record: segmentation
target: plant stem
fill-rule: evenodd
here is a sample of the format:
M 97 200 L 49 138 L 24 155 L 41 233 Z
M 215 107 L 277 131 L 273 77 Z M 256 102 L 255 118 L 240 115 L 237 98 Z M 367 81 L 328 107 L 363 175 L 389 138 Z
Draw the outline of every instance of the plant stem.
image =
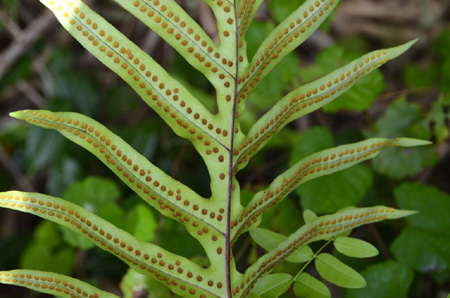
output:
M 318 249 L 311 259 L 306 263 L 305 264 L 301 269 L 291 280 L 286 287 L 285 287 L 274 297 L 277 298 L 284 293 L 290 288 L 292 284 L 297 278 L 306 268 L 321 252 L 325 247 L 333 241 L 334 241 L 334 238 L 333 238 L 329 240 L 319 249 Z
M 230 145 L 228 149 L 228 159 L 229 163 L 228 168 L 228 177 L 227 200 L 227 210 L 225 242 L 225 257 L 226 279 L 227 297 L 232 298 L 231 283 L 231 272 L 230 268 L 231 256 L 231 209 L 232 194 L 233 172 L 233 156 L 235 121 L 235 116 L 237 100 L 237 89 L 238 81 L 237 81 L 239 65 L 238 60 L 238 33 L 237 16 L 236 5 L 233 5 L 233 10 L 236 27 L 235 32 L 235 61 L 234 65 L 235 71 L 234 80 L 233 101 L 233 105 L 231 113 Z

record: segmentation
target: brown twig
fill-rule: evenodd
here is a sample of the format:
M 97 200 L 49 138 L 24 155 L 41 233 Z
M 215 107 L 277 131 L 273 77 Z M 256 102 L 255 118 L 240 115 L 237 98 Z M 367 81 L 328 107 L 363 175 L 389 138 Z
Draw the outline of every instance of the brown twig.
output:
M 3 145 L 0 144 L 0 161 L 15 181 L 18 186 L 21 190 L 26 191 L 34 192 L 35 190 L 31 183 L 29 181 L 22 173 L 20 170 L 14 163 L 10 158 L 3 146 Z
M 14 62 L 24 54 L 33 43 L 43 35 L 45 31 L 49 29 L 51 25 L 53 25 L 56 19 L 51 11 L 45 11 L 37 18 L 33 22 L 28 25 L 24 31 L 14 33 L 14 39 L 13 43 L 0 54 L 0 78 L 4 77 L 3 76 L 14 63 Z
M 21 80 L 16 83 L 17 88 L 35 105 L 39 108 L 43 107 L 45 103 L 45 99 L 40 95 L 32 85 L 25 80 Z
M 369 224 L 368 226 L 378 245 L 381 251 L 386 259 L 392 259 L 392 257 L 385 243 L 378 230 L 374 224 Z

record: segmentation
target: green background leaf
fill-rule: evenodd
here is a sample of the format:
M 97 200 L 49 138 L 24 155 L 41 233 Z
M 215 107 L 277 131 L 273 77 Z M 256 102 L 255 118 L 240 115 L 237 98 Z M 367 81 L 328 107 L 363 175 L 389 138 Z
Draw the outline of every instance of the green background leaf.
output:
M 71 274 L 74 268 L 75 262 L 75 252 L 74 250 L 63 245 L 62 240 L 55 225 L 52 222 L 42 221 L 35 231 L 34 235 L 34 239 L 26 248 L 22 253 L 20 259 L 20 267 L 22 268 L 48 271 L 63 274 Z
M 367 285 L 363 277 L 357 272 L 339 260 L 335 257 L 327 253 L 322 253 L 317 256 L 315 260 L 315 264 L 316 268 L 319 273 L 324 279 L 341 287 L 352 288 L 361 288 Z
M 373 183 L 373 177 L 369 168 L 364 165 L 357 165 L 348 169 L 325 176 L 314 179 L 297 188 L 296 192 L 300 197 L 300 201 L 304 209 L 309 209 L 320 214 L 334 212 L 345 207 L 356 205 L 363 199 L 366 192 Z M 292 164 L 314 152 L 333 147 L 334 143 L 333 138 L 329 129 L 322 127 L 314 127 L 303 132 L 302 133 L 293 149 L 290 164 Z
M 334 113 L 341 110 L 364 111 L 369 109 L 374 101 L 378 98 L 385 88 L 384 78 L 380 71 L 377 69 L 361 78 L 357 82 L 352 88 L 337 99 L 326 105 L 322 108 L 325 112 Z M 302 78 L 308 82 L 323 76 L 345 65 L 361 56 L 364 52 L 350 42 L 339 44 L 328 47 L 318 54 L 316 58 L 317 64 L 309 68 L 305 68 L 301 70 Z M 356 44 L 360 43 L 357 39 Z
M 450 271 L 450 232 L 450 219 L 448 215 L 448 210 L 450 210 L 450 196 L 447 194 L 431 186 L 424 186 L 413 183 L 405 183 L 395 189 L 395 194 L 397 202 L 402 208 L 419 211 L 419 213 L 406 219 L 411 226 L 404 229 L 398 238 L 392 244 L 391 249 L 398 260 L 411 267 L 421 272 L 432 272 L 441 273 Z
M 422 126 L 421 120 L 425 116 L 422 107 L 417 104 L 407 102 L 405 98 L 400 98 L 392 103 L 388 108 L 383 118 L 377 121 L 373 130 L 364 132 L 366 137 L 387 137 L 391 138 L 400 137 L 409 137 L 423 139 L 429 139 L 429 132 L 426 127 Z M 434 165 L 437 161 L 437 155 L 431 146 L 405 149 L 391 148 L 380 153 L 378 157 L 372 163 L 374 169 L 379 173 L 395 179 L 399 179 L 416 175 L 426 168 Z
M 360 289 L 349 289 L 346 298 L 357 298 L 361 297 L 368 298 L 391 297 L 402 298 L 410 297 L 408 294 L 414 276 L 413 271 L 403 264 L 393 261 L 389 261 L 377 264 L 369 267 L 362 272 L 361 273 L 367 282 L 367 287 Z

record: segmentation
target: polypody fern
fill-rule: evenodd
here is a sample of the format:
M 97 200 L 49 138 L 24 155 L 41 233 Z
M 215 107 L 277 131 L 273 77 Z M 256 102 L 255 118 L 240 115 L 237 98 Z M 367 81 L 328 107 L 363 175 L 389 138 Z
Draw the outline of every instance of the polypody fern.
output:
M 91 53 L 129 84 L 177 135 L 190 141 L 204 160 L 210 175 L 212 197 L 204 198 L 162 171 L 106 127 L 90 118 L 76 113 L 29 110 L 14 112 L 12 116 L 37 126 L 55 130 L 95 155 L 146 202 L 164 215 L 177 221 L 184 226 L 189 234 L 201 243 L 210 261 L 209 268 L 203 268 L 191 261 L 151 243 L 145 243 L 83 208 L 61 199 L 42 194 L 11 191 L 0 193 L 0 203 L 2 207 L 28 212 L 57 223 L 84 235 L 99 247 L 115 255 L 136 271 L 161 281 L 178 295 L 185 297 L 259 297 L 252 290 L 259 279 L 268 280 L 267 276 L 280 261 L 291 258 L 313 241 L 332 240 L 338 235 L 364 224 L 406 216 L 413 212 L 381 207 L 347 209 L 332 215 L 318 217 L 310 213 L 305 214 L 306 224 L 290 235 L 279 238 L 268 251 L 242 274 L 237 271 L 231 248 L 240 235 L 255 228 L 265 212 L 287 197 L 296 187 L 309 180 L 341 170 L 374 157 L 386 147 L 425 145 L 423 141 L 408 139 L 372 139 L 318 152 L 300 161 L 277 178 L 264 190 L 257 193 L 246 206 L 241 205 L 239 184 L 235 176 L 264 145 L 288 123 L 329 103 L 351 87 L 362 77 L 408 49 L 413 42 L 394 48 L 372 52 L 316 81 L 302 86 L 277 101 L 253 126 L 246 135 L 240 128 L 240 118 L 249 95 L 279 61 L 303 42 L 323 21 L 337 4 L 338 0 L 308 0 L 275 28 L 260 46 L 251 61 L 247 57 L 246 32 L 262 0 L 204 0 L 215 14 L 220 42 L 216 45 L 196 22 L 173 0 L 115 0 L 122 6 L 159 35 L 186 59 L 193 67 L 202 72 L 215 88 L 218 111 L 215 115 L 208 111 L 190 92 L 136 45 L 100 16 L 79 0 L 40 0 L 53 12 L 64 27 Z M 52 273 L 23 270 L 0 272 L 0 282 L 19 285 L 63 297 L 116 297 L 78 280 Z M 360 281 L 350 284 L 339 282 L 348 271 L 343 269 L 333 278 L 327 268 L 336 264 L 331 255 L 323 254 L 317 256 L 316 266 L 323 276 L 344 286 L 364 286 Z M 307 285 L 329 297 L 329 292 L 308 275 L 303 273 L 297 276 L 295 282 Z M 287 289 L 295 280 L 289 277 L 275 297 Z M 359 246 L 359 242 L 345 241 L 341 246 Z M 263 230 L 253 230 L 255 239 L 261 234 Z M 264 283 L 259 283 L 259 293 L 264 292 Z M 316 257 L 310 254 L 303 263 Z M 303 295 L 299 286 L 297 295 Z

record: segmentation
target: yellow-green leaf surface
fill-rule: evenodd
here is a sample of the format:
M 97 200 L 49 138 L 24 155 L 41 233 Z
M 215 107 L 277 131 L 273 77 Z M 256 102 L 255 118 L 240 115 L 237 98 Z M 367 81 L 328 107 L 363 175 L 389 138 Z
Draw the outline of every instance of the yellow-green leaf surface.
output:
M 320 1 L 312 0 L 308 0 L 296 10 L 274 29 L 270 35 L 265 39 L 257 51 L 247 68 L 239 70 L 237 96 L 237 112 L 240 113 L 244 110 L 244 102 L 250 93 L 259 83 L 276 65 L 280 60 L 297 47 L 311 35 L 320 25 L 337 5 L 338 0 L 324 0 Z
M 425 145 L 430 144 L 430 142 L 419 140 L 405 138 L 401 138 L 393 140 L 382 138 L 375 138 L 352 144 L 339 146 L 331 149 L 327 149 L 311 155 L 298 162 L 292 167 L 276 178 L 268 188 L 256 194 L 238 218 L 231 222 L 233 240 L 236 240 L 239 235 L 248 230 L 254 225 L 259 224 L 260 218 L 267 209 L 273 207 L 283 199 L 298 186 L 312 179 L 346 169 L 365 160 L 370 159 L 378 155 L 380 151 L 386 148 L 394 146 L 407 147 Z
M 128 233 L 118 228 L 94 214 L 81 207 L 61 199 L 42 194 L 12 191 L 0 193 L 0 206 L 2 207 L 29 213 L 36 215 L 64 226 L 88 238 L 98 247 L 115 255 L 133 269 L 141 273 L 155 277 L 160 277 L 169 282 L 168 286 L 176 293 L 182 295 L 186 289 L 209 297 L 223 297 L 223 290 L 209 286 L 207 280 L 214 280 L 216 284 L 222 280 L 220 272 L 204 269 L 187 259 L 171 253 L 152 243 L 141 242 Z M 188 282 L 189 272 L 194 272 L 201 277 Z
M 351 288 L 361 288 L 367 285 L 364 279 L 360 274 L 350 267 L 343 263 L 335 257 L 327 253 L 323 253 L 316 257 L 315 264 L 316 268 L 319 273 L 323 278 L 332 283 L 342 287 Z
M 257 11 L 263 0 L 240 0 L 236 7 L 238 24 L 238 33 L 240 40 L 245 41 L 245 35 Z
M 36 193 L 8 192 L 0 193 L 0 206 L 34 214 L 75 231 L 99 247 L 115 255 L 134 270 L 166 285 L 178 296 L 202 298 L 228 298 L 259 297 L 251 290 L 260 288 L 262 297 L 278 296 L 293 282 L 292 277 L 286 274 L 266 276 L 282 260 L 306 261 L 314 257 L 308 243 L 333 238 L 364 224 L 406 216 L 413 213 L 380 206 L 340 211 L 335 214 L 319 217 L 305 211 L 306 224 L 289 236 L 256 229 L 252 236 L 268 251 L 242 274 L 236 268 L 232 247 L 239 235 L 259 224 L 262 214 L 282 200 L 293 190 L 306 181 L 344 169 L 375 156 L 384 148 L 392 146 L 418 146 L 428 143 L 411 139 L 372 139 L 315 153 L 300 161 L 277 178 L 264 190 L 256 194 L 245 208 L 241 204 L 240 184 L 234 175 L 277 133 L 288 123 L 329 103 L 351 87 L 361 77 L 404 52 L 414 41 L 399 47 L 372 52 L 324 77 L 301 87 L 286 95 L 252 126 L 247 136 L 241 131 L 240 120 L 248 95 L 279 62 L 312 34 L 338 4 L 339 0 L 306 0 L 273 30 L 263 41 L 251 59 L 247 57 L 246 33 L 262 0 L 203 0 L 211 9 L 217 22 L 217 36 L 210 37 L 175 0 L 114 0 L 169 43 L 184 59 L 205 76 L 214 87 L 215 111 L 211 112 L 181 83 L 175 79 L 134 43 L 80 0 L 39 0 L 52 11 L 63 26 L 85 48 L 132 87 L 178 136 L 190 141 L 205 163 L 210 176 L 211 197 L 203 198 L 185 185 L 166 174 L 111 131 L 96 121 L 81 114 L 43 111 L 19 111 L 10 115 L 37 126 L 57 131 L 94 154 L 140 197 L 162 214 L 181 223 L 202 246 L 208 258 L 209 267 L 205 268 L 153 244 L 144 242 L 81 207 L 58 198 Z M 113 298 L 69 278 L 60 286 L 55 275 L 40 276 L 18 272 L 13 278 L 0 276 L 1 280 L 32 287 L 40 291 L 62 291 L 70 297 Z M 326 254 L 317 266 L 330 267 L 351 279 L 352 283 L 334 280 L 345 286 L 360 286 L 361 282 L 345 267 L 327 259 Z M 326 296 L 326 291 L 308 277 L 296 282 Z
M 316 220 L 303 226 L 278 245 L 278 247 L 267 253 L 258 259 L 258 261 L 247 269 L 244 275 L 245 283 L 243 289 L 243 294 L 248 293 L 256 281 L 262 276 L 272 271 L 277 264 L 285 259 L 298 249 L 313 242 L 321 240 L 328 240 L 354 228 L 367 224 L 389 219 L 394 219 L 404 217 L 416 213 L 415 211 L 397 210 L 382 206 L 367 208 L 357 208 L 349 210 L 343 210 L 331 215 L 321 216 Z M 354 283 L 349 285 L 361 285 L 356 278 Z
M 240 69 L 245 69 L 249 66 L 247 46 L 246 34 L 260 5 L 263 3 L 263 0 L 242 0 L 236 5 L 237 21 L 238 50 L 238 57 L 239 65 Z
M 35 111 L 23 111 L 12 113 L 11 116 L 24 120 L 34 125 L 49 129 L 56 130 L 69 139 L 83 147 L 95 155 L 107 166 L 126 184 L 144 200 L 161 213 L 182 223 L 194 237 L 201 237 L 197 231 L 207 228 L 221 236 L 224 232 L 224 221 L 219 209 L 212 206 L 210 201 L 202 198 L 187 187 L 169 176 L 150 162 L 119 137 L 102 125 L 86 116 L 77 113 L 63 112 L 55 113 L 47 111 L 37 110 Z M 198 222 L 197 228 L 191 225 L 194 220 Z M 210 213 L 216 213 L 217 217 L 211 218 Z M 202 209 L 209 210 L 207 214 Z
M 114 0 L 118 3 L 149 27 L 151 29 L 156 32 L 190 63 L 194 67 L 202 72 L 212 82 L 216 82 L 220 80 L 218 75 L 223 74 L 233 77 L 232 69 L 222 63 L 221 51 L 200 26 L 173 0 L 160 1 L 142 0 L 137 1 L 123 0 Z M 227 53 L 226 59 L 230 60 L 231 56 Z
M 353 86 L 358 80 L 358 79 L 384 64 L 388 61 L 395 58 L 408 49 L 417 41 L 413 40 L 403 45 L 393 48 L 380 50 L 369 53 L 320 79 L 308 84 L 302 86 L 291 92 L 280 100 L 263 116 L 255 123 L 242 143 L 236 145 L 233 152 L 234 156 L 234 173 L 245 167 L 251 157 L 264 147 L 267 142 L 285 126 L 289 123 L 298 118 L 314 111 L 334 100 Z
M 203 124 L 202 119 L 209 123 L 220 123 L 219 119 L 215 117 L 188 92 L 185 87 L 175 80 L 157 63 L 137 46 L 105 20 L 93 11 L 80 0 L 64 1 L 41 0 L 41 2 L 54 12 L 61 24 L 92 54 L 128 83 L 143 99 L 149 106 L 153 108 L 178 135 L 201 145 L 207 140 L 214 143 L 218 146 L 223 146 L 225 137 L 208 128 L 208 124 Z
M 354 238 L 346 237 L 339 237 L 334 240 L 334 245 L 337 251 L 341 253 L 350 257 L 361 258 L 365 258 L 372 257 L 378 255 L 378 250 L 371 244 L 363 240 Z
M 29 270 L 13 270 L 11 271 L 0 271 L 0 283 L 20 286 L 59 297 L 68 298 L 118 298 L 118 296 L 112 294 L 98 289 L 86 283 L 74 278 L 63 275 L 41 271 Z
M 303 272 L 296 279 L 294 285 L 294 292 L 297 297 L 312 298 L 330 298 L 331 294 L 328 288 L 320 281 L 310 275 L 310 274 Z

